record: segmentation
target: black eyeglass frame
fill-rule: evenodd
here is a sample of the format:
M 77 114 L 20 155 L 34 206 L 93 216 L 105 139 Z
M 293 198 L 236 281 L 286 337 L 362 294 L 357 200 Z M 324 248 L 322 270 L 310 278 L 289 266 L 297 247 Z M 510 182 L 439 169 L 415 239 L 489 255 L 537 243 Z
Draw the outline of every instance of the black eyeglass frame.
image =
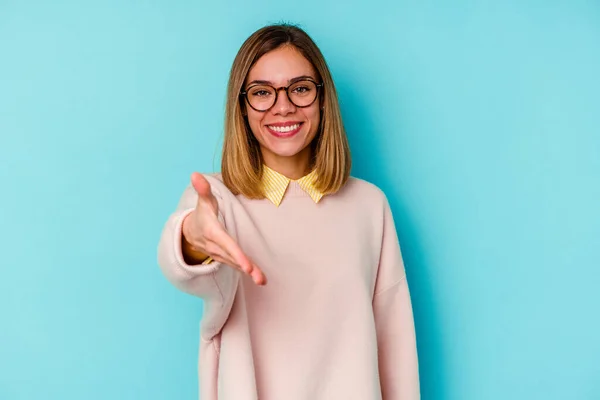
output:
M 318 83 L 314 80 L 310 79 L 302 79 L 292 83 L 288 86 L 276 88 L 270 85 L 262 84 L 255 84 L 249 87 L 244 91 L 240 92 L 240 96 L 244 97 L 247 104 L 254 110 L 258 112 L 266 112 L 270 110 L 277 102 L 279 93 L 282 89 L 285 91 L 288 99 L 295 107 L 302 108 L 310 107 L 319 97 L 320 89 L 324 86 L 324 82 Z M 305 82 L 303 81 L 308 81 L 314 83 L 316 87 L 317 92 L 313 101 L 309 105 L 300 106 L 293 102 L 288 91 L 290 87 L 300 82 Z M 248 98 L 248 93 L 252 88 L 258 86 L 267 86 L 272 88 L 275 92 L 275 99 L 270 107 L 264 110 L 260 110 L 255 108 L 250 102 Z

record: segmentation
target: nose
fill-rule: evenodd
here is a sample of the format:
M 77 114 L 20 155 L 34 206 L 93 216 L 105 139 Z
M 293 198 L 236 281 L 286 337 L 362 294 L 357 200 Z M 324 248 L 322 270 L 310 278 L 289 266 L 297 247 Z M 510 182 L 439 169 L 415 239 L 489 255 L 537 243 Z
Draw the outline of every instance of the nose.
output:
M 286 115 L 295 111 L 295 107 L 293 103 L 289 99 L 286 91 L 283 87 L 278 90 L 278 94 L 276 102 L 270 110 L 275 114 Z

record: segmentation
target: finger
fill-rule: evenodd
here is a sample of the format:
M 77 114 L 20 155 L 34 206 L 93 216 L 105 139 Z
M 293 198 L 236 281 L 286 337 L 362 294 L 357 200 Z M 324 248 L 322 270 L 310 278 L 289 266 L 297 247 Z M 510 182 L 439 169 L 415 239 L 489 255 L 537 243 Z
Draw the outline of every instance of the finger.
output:
M 264 285 L 268 282 L 265 275 L 259 267 L 254 264 L 253 269 L 251 273 L 251 276 L 255 283 L 259 285 Z
M 262 286 L 267 284 L 267 279 L 264 273 L 260 269 L 260 268 L 253 263 L 253 270 L 249 273 L 245 273 L 247 275 L 253 280 L 255 284 Z M 244 273 L 239 267 L 232 263 L 230 257 L 225 256 L 223 257 L 214 255 L 213 259 L 223 263 L 243 273 Z
M 234 265 L 233 261 L 228 257 L 219 256 L 215 254 L 211 256 L 212 259 L 216 261 L 224 264 L 230 267 L 235 270 L 237 270 L 241 272 L 238 267 Z
M 218 245 L 231 256 L 236 263 L 243 271 L 249 274 L 253 271 L 253 265 L 249 259 L 244 253 L 239 246 L 231 236 L 226 233 L 224 229 L 216 229 L 210 239 Z
M 209 240 L 206 240 L 205 249 L 207 255 L 216 260 L 220 262 L 224 263 L 237 269 L 239 269 L 235 264 L 233 260 L 226 251 L 225 251 L 217 244 Z
M 210 244 L 207 244 L 207 251 L 210 251 L 212 258 L 217 261 L 225 264 L 243 272 L 240 267 L 236 265 L 236 264 L 226 252 L 215 243 L 211 242 Z M 253 280 L 257 285 L 265 285 L 267 282 L 266 276 L 262 271 L 256 264 L 252 263 L 253 268 L 251 272 L 247 273 Z
M 218 257 L 221 261 L 230 266 L 241 271 L 242 272 L 250 274 L 253 270 L 247 271 L 242 269 L 238 262 L 235 260 L 233 256 L 226 251 L 222 246 L 222 245 L 210 239 L 207 239 L 206 246 L 207 251 L 213 258 Z
M 232 268 L 241 272 L 240 268 L 236 266 L 232 259 L 228 256 L 221 253 L 213 253 L 210 257 L 214 260 L 218 262 L 222 263 Z

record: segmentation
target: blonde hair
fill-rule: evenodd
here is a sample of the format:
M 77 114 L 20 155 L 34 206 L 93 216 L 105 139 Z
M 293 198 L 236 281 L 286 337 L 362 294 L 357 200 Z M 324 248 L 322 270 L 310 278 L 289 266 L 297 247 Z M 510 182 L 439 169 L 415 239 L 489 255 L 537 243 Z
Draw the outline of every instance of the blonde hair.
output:
M 258 142 L 252 133 L 243 112 L 246 106 L 240 94 L 250 70 L 260 57 L 269 52 L 283 46 L 292 46 L 302 54 L 313 66 L 323 86 L 320 96 L 321 120 L 317 134 L 311 143 L 311 167 L 317 171 L 316 188 L 326 194 L 332 194 L 341 189 L 349 178 L 351 166 L 351 157 L 347 138 L 342 119 L 335 86 L 325 59 L 317 46 L 305 31 L 298 27 L 287 24 L 278 24 L 264 27 L 255 32 L 243 43 L 234 60 L 230 73 L 227 94 L 224 129 L 224 139 L 221 170 L 224 184 L 235 194 L 242 194 L 249 198 L 264 198 L 260 183 L 263 170 L 263 160 Z

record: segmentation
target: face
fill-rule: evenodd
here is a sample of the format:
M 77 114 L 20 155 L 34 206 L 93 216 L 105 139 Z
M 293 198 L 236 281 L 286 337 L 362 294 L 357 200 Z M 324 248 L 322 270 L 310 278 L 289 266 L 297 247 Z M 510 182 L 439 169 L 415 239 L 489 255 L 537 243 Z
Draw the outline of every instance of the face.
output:
M 255 110 L 246 103 L 245 107 L 250 128 L 253 134 L 259 143 L 265 163 L 272 168 L 283 163 L 294 163 L 307 168 L 310 157 L 310 144 L 316 135 L 320 120 L 320 101 L 318 97 L 311 105 L 304 107 L 298 107 L 290 101 L 284 90 L 280 90 L 277 95 L 277 101 L 269 110 L 262 112 Z M 258 82 L 267 83 L 275 88 L 286 87 L 301 77 L 309 78 L 318 83 L 317 76 L 310 62 L 292 46 L 284 46 L 268 53 L 261 57 L 249 72 L 244 90 L 250 88 Z M 301 86 L 290 89 L 290 94 L 296 104 L 303 105 L 301 96 L 306 96 L 308 88 Z M 247 92 L 249 96 L 267 96 L 267 91 L 259 92 L 251 90 Z

